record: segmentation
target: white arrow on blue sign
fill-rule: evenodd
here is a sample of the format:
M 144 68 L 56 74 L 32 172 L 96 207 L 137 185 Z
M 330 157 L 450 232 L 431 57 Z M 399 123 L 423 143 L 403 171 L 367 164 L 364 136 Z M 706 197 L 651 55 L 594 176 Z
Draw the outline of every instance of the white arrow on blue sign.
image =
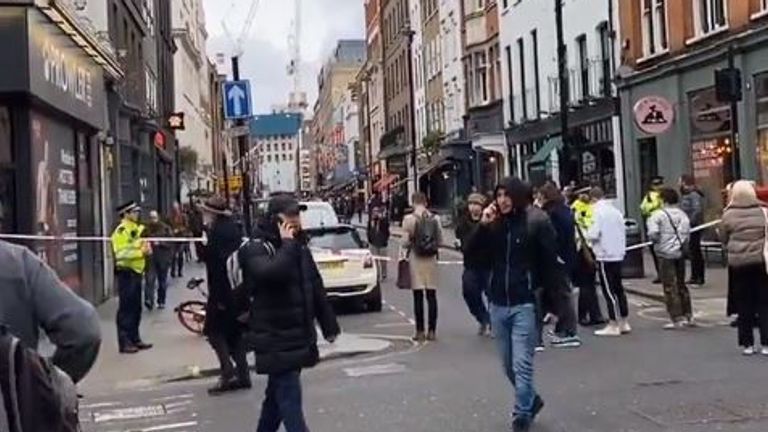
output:
M 238 81 L 229 81 L 224 83 L 222 93 L 225 110 L 225 119 L 231 120 L 248 118 L 252 116 L 250 81 L 245 80 Z

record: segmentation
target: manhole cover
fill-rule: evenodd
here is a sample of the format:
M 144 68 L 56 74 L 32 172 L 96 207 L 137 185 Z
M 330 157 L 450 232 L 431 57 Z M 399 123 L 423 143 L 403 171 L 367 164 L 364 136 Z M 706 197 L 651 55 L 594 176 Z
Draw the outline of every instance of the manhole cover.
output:
M 116 421 L 123 421 L 149 418 L 165 416 L 167 413 L 164 405 L 150 405 L 152 406 L 147 406 L 124 408 L 100 411 L 92 413 L 94 423 L 104 423 Z

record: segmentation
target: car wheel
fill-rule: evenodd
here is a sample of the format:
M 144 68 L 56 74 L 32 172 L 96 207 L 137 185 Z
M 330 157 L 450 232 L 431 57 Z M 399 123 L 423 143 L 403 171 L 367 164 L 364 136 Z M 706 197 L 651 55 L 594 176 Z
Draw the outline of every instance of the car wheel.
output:
M 374 289 L 368 296 L 365 302 L 367 310 L 371 312 L 381 312 L 383 307 L 383 302 L 382 297 L 381 286 L 377 285 Z

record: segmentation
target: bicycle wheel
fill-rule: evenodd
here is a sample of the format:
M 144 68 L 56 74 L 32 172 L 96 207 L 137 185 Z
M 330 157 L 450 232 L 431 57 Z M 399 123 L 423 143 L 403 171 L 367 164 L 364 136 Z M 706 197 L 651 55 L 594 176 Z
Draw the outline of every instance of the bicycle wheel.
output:
M 183 327 L 192 332 L 199 335 L 202 335 L 205 324 L 206 311 L 205 313 L 206 304 L 199 301 L 189 301 L 183 303 L 176 308 L 177 316 Z

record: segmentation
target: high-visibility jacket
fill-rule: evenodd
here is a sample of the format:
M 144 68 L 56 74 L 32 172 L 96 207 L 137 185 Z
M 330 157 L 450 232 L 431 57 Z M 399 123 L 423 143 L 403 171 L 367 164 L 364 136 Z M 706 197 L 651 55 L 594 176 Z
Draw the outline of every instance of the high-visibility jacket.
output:
M 145 227 L 138 223 L 125 218 L 115 230 L 111 237 L 112 247 L 116 262 L 116 268 L 119 270 L 130 270 L 139 274 L 143 274 L 146 267 L 145 241 L 142 237 Z
M 658 191 L 650 190 L 645 196 L 640 206 L 641 215 L 645 220 L 652 215 L 656 211 L 663 207 L 663 203 L 660 195 Z
M 579 227 L 585 232 L 591 225 L 593 221 L 593 208 L 591 203 L 585 202 L 581 200 L 575 200 L 571 206 L 571 208 L 574 214 L 575 220 Z

